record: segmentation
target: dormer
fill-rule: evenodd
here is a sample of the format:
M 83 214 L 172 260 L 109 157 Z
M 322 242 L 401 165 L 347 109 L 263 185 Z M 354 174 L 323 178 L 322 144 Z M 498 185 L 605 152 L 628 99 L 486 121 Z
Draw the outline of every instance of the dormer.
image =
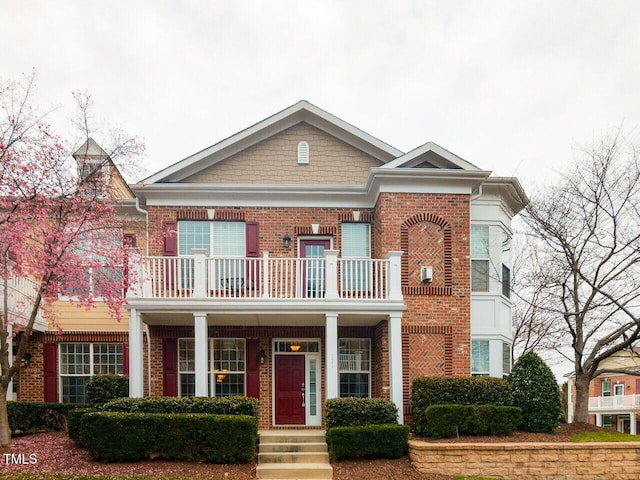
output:
M 96 197 L 103 197 L 110 182 L 111 166 L 112 162 L 108 154 L 90 137 L 73 155 L 78 167 L 78 181 L 88 195 Z

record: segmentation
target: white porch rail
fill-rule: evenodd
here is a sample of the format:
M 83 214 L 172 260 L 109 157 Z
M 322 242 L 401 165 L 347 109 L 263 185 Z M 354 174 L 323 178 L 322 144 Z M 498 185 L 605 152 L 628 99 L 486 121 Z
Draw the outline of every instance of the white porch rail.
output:
M 589 397 L 589 411 L 607 410 L 609 411 L 622 410 L 629 410 L 640 409 L 640 395 L 636 394 L 631 395 L 617 395 L 609 396 Z
M 208 257 L 200 251 L 194 251 L 194 255 L 182 257 L 143 257 L 138 266 L 140 284 L 131 289 L 130 297 L 177 299 L 192 297 L 222 299 L 230 298 L 281 299 L 321 299 L 390 300 L 390 292 L 396 292 L 393 299 L 397 301 L 400 290 L 400 272 L 398 268 L 392 269 L 392 264 L 399 265 L 399 254 L 383 259 L 337 259 L 337 251 L 327 251 L 324 258 L 271 258 L 266 251 L 262 257 L 256 258 L 239 257 L 231 258 Z
M 38 284 L 30 279 L 25 277 L 11 277 L 0 281 L 0 309 L 4 312 L 5 310 L 11 320 L 17 323 L 25 324 L 29 317 L 37 295 Z M 37 330 L 44 330 L 47 326 L 42 317 L 42 313 L 40 308 L 34 327 Z

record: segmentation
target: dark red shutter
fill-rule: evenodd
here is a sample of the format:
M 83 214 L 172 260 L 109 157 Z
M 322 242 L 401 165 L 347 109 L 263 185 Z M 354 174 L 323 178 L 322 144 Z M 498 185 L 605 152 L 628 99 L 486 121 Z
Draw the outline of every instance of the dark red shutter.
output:
M 177 358 L 177 339 L 173 338 L 163 339 L 163 395 L 168 396 L 178 396 L 178 381 Z
M 163 224 L 163 256 L 177 256 L 178 252 L 177 237 L 177 221 L 164 221 Z
M 43 347 L 44 373 L 44 402 L 59 402 L 58 393 L 57 370 L 57 343 L 45 343 Z
M 246 372 L 246 393 L 248 397 L 260 398 L 259 365 L 258 357 L 259 351 L 259 339 L 246 339 L 246 363 L 247 367 Z
M 129 374 L 129 346 L 127 342 L 123 343 L 123 374 L 126 376 L 130 375 Z
M 257 258 L 260 256 L 259 241 L 259 226 L 258 222 L 246 222 L 246 257 L 253 258 Z M 247 267 L 247 277 L 250 282 L 251 288 L 258 289 L 260 281 L 260 272 L 259 263 L 254 261 L 249 261 Z

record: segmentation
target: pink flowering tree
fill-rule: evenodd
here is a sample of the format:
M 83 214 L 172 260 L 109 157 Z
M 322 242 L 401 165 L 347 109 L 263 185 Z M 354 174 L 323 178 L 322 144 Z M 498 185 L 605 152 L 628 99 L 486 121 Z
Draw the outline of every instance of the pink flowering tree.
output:
M 24 359 L 36 322 L 44 317 L 50 328 L 57 328 L 57 322 L 48 306 L 62 295 L 72 297 L 79 307 L 92 308 L 97 293 L 115 318 L 119 320 L 125 300 L 123 293 L 131 280 L 122 267 L 127 263 L 128 247 L 123 245 L 121 225 L 117 213 L 117 200 L 110 195 L 109 175 L 102 174 L 107 168 L 115 168 L 114 161 L 119 158 L 129 162 L 144 149 L 138 138 L 125 136 L 121 131 L 115 131 L 116 146 L 101 151 L 106 154 L 86 164 L 81 145 L 88 149 L 90 135 L 97 133 L 90 129 L 90 96 L 82 94 L 74 95 L 79 111 L 77 125 L 83 128 L 75 142 L 64 141 L 54 133 L 41 114 L 32 106 L 34 79 L 33 75 L 20 82 L 11 82 L 0 86 L 0 290 L 4 297 L 0 302 L 0 393 L 0 447 L 9 446 L 11 439 L 7 410 L 7 396 L 10 382 L 24 364 Z

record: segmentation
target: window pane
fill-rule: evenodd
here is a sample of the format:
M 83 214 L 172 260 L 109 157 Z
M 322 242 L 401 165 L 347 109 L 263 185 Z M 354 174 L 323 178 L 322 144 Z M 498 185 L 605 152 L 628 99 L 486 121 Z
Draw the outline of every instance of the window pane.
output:
M 123 361 L 122 344 L 118 343 L 110 343 L 108 344 L 94 344 L 94 374 L 123 374 Z
M 214 339 L 214 363 L 213 368 L 214 372 L 244 372 L 245 368 L 245 363 L 244 340 L 240 339 Z
M 370 224 L 366 223 L 342 223 L 342 257 L 347 258 L 370 258 Z
M 339 339 L 339 372 L 370 372 L 370 339 L 366 338 L 367 339 Z
M 187 339 L 183 338 L 178 340 L 178 368 L 180 373 L 187 372 L 195 372 L 195 343 L 193 338 Z
M 511 281 L 510 278 L 510 269 L 506 266 L 503 263 L 502 268 L 502 293 L 505 297 L 510 298 Z
M 62 403 L 86 403 L 85 385 L 91 376 L 64 376 L 61 378 L 62 386 Z
M 244 385 L 245 385 L 244 378 L 244 374 L 228 374 L 224 373 L 222 374 L 218 373 L 214 374 L 215 392 L 215 396 L 224 396 L 243 395 L 245 394 Z
M 178 376 L 180 377 L 179 386 L 180 387 L 179 392 L 180 396 L 195 396 L 195 374 L 191 373 L 182 373 Z
M 489 344 L 489 340 L 472 340 L 472 373 L 474 375 L 489 375 L 490 369 Z
M 212 253 L 214 256 L 235 257 L 244 257 L 246 248 L 245 231 L 245 222 L 213 222 L 213 248 Z
M 471 255 L 472 259 L 489 259 L 489 226 L 483 226 L 471 225 Z
M 188 255 L 192 255 L 192 250 L 195 248 L 210 250 L 210 222 L 186 221 L 178 221 L 178 254 L 182 256 Z
M 340 373 L 340 397 L 359 397 L 364 398 L 369 397 L 369 374 L 361 373 Z
M 505 343 L 503 343 L 503 375 L 507 375 L 510 374 L 511 368 L 511 348 L 509 344 Z
M 483 292 L 489 292 L 489 260 L 472 260 L 472 268 L 471 283 L 472 291 Z

